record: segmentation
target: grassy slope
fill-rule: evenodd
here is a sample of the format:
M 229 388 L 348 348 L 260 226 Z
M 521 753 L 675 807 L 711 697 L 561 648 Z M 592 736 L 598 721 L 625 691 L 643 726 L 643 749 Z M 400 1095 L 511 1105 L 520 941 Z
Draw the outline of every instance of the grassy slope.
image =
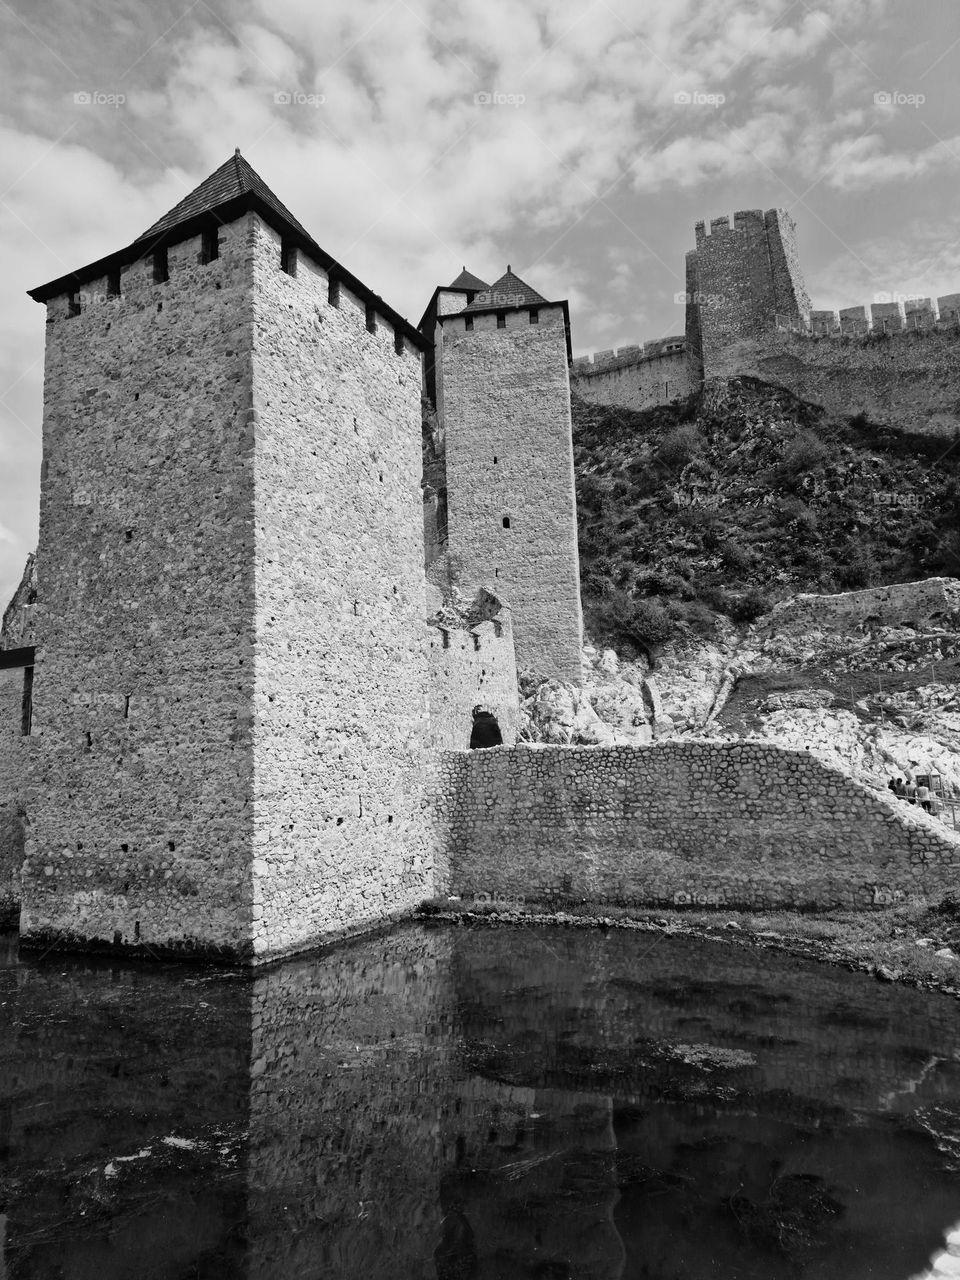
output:
M 833 592 L 939 575 L 960 576 L 960 443 L 922 438 L 861 421 L 830 418 L 784 391 L 749 379 L 739 379 L 719 395 L 641 412 L 574 401 L 574 430 L 583 601 L 587 628 L 600 641 L 641 648 L 686 631 L 709 635 L 719 614 L 747 622 L 774 602 L 800 591 Z

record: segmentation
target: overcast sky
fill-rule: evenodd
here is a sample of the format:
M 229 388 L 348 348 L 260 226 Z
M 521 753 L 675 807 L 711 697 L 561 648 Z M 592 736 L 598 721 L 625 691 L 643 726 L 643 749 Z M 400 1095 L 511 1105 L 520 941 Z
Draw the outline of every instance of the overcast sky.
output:
M 742 208 L 785 206 L 797 220 L 802 259 L 814 307 L 868 303 L 878 291 L 931 294 L 960 291 L 960 4 L 955 0 L 624 0 L 468 0 L 160 0 L 142 1 L 0 0 L 0 606 L 6 601 L 36 540 L 41 442 L 44 312 L 24 291 L 130 243 L 238 147 L 319 243 L 415 323 L 436 283 L 449 283 L 463 265 L 490 281 L 508 265 L 549 298 L 570 298 L 575 354 L 682 331 L 683 254 L 693 243 L 693 223 Z

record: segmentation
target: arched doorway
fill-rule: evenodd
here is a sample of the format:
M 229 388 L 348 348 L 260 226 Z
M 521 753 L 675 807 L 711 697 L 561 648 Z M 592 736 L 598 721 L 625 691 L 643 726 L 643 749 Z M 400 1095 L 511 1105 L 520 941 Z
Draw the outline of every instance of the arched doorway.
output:
M 473 714 L 473 723 L 469 746 L 471 750 L 493 747 L 503 743 L 502 733 L 496 718 L 491 712 L 475 708 Z

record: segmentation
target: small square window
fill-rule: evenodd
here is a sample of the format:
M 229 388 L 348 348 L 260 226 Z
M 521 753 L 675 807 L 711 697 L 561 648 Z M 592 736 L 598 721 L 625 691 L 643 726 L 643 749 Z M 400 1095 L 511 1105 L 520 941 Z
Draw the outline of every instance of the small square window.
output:
M 502 527 L 505 529 L 510 529 L 511 525 L 511 521 L 509 516 L 504 516 L 502 519 Z

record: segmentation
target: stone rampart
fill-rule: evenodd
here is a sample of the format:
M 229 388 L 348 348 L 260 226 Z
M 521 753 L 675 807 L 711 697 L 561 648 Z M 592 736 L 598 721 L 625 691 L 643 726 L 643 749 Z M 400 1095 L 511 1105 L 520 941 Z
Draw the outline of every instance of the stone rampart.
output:
M 689 742 L 627 748 L 506 748 L 443 757 L 441 810 L 450 826 L 449 891 L 459 895 L 499 895 L 534 902 L 577 899 L 620 904 L 711 905 L 750 908 L 867 908 L 899 901 L 933 900 L 960 887 L 960 838 L 932 818 L 858 784 L 807 754 L 762 743 Z
M 699 384 L 699 372 L 691 368 L 684 338 L 679 336 L 597 353 L 574 360 L 571 366 L 571 389 L 577 396 L 591 403 L 615 405 L 629 409 L 640 410 L 681 399 L 692 393 Z

